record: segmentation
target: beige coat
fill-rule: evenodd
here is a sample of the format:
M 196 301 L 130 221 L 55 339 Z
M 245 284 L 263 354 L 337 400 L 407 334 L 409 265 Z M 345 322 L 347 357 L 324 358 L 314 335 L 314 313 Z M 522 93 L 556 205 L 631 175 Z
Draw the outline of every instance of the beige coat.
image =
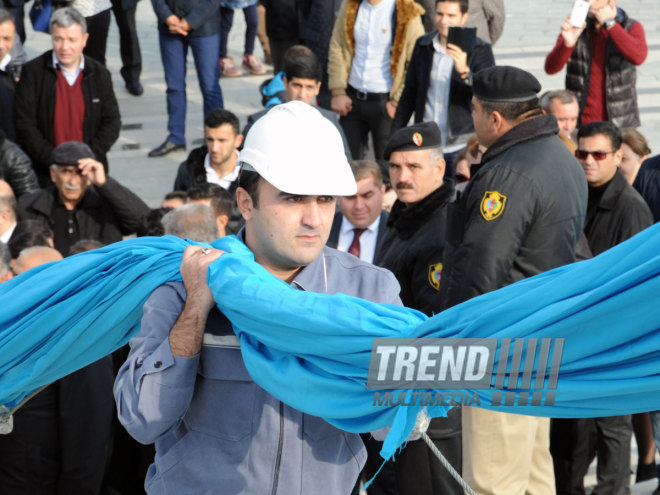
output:
M 403 90 L 407 67 L 417 38 L 424 34 L 421 16 L 424 12 L 423 8 L 412 0 L 396 0 L 396 15 L 397 23 L 391 55 L 390 66 L 393 82 L 389 100 L 397 104 Z M 354 26 L 359 5 L 362 0 L 344 0 L 335 23 L 329 49 L 328 73 L 329 77 L 329 88 L 333 96 L 346 94 L 347 85 L 355 49 Z

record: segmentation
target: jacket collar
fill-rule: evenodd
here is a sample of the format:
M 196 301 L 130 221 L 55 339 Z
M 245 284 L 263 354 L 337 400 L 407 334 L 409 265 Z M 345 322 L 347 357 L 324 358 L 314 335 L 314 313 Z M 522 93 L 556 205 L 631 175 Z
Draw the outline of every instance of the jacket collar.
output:
M 326 293 L 328 292 L 326 253 L 332 248 L 324 247 L 319 256 L 313 261 L 304 267 L 294 278 L 290 285 L 297 289 L 311 292 Z M 238 239 L 245 244 L 245 226 L 237 234 Z
M 432 45 L 434 37 L 436 36 L 438 32 L 437 29 L 423 35 L 419 38 L 418 43 L 421 46 L 428 46 Z
M 453 182 L 450 178 L 445 178 L 442 185 L 427 196 L 421 200 L 408 206 L 403 202 L 396 200 L 390 213 L 387 223 L 388 227 L 392 227 L 396 229 L 400 236 L 407 238 L 411 237 L 428 219 L 432 215 L 439 209 L 451 201 L 454 193 L 454 187 Z
M 400 58 L 403 54 L 403 48 L 406 37 L 408 26 L 411 22 L 419 16 L 423 15 L 425 11 L 420 5 L 411 0 L 396 0 L 395 12 L 393 18 L 394 38 L 392 43 L 392 47 L 390 61 L 390 69 L 393 75 L 396 72 Z M 367 0 L 347 0 L 346 9 L 345 35 L 350 53 L 355 54 L 355 46 L 354 27 L 359 7 L 362 2 Z
M 628 185 L 627 181 L 619 169 L 618 168 L 613 178 L 607 186 L 598 204 L 597 208 L 599 209 L 612 210 L 616 208 L 617 202 L 620 196 L 624 191 Z
M 53 59 L 56 58 L 54 54 L 53 50 L 49 50 L 43 54 L 44 61 L 45 67 L 53 71 L 57 70 L 53 63 Z M 85 59 L 85 62 L 81 71 L 85 75 L 91 74 L 94 71 L 89 62 L 89 59 Z
M 482 158 L 482 165 L 516 145 L 527 141 L 546 136 L 556 135 L 559 131 L 556 119 L 553 115 L 546 115 L 535 117 L 520 123 L 501 136 L 487 149 Z
M 58 192 L 55 186 L 51 185 L 38 194 L 32 203 L 31 206 L 34 210 L 48 217 L 51 216 L 53 204 L 58 200 L 57 196 Z M 93 209 L 97 209 L 102 206 L 98 196 L 93 190 L 93 186 L 89 186 L 86 190 L 82 199 L 78 204 L 74 211 Z

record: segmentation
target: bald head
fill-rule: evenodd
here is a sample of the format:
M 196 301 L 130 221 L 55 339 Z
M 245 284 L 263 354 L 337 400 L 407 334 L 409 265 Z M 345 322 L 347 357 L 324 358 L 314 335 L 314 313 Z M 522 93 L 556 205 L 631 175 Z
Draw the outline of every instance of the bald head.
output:
M 2 180 L 0 180 L 0 196 L 9 197 L 15 197 L 13 190 L 10 185 L 6 181 Z
M 53 248 L 41 246 L 38 246 L 25 249 L 20 253 L 13 267 L 13 271 L 15 275 L 19 275 L 24 272 L 37 266 L 62 259 L 61 254 Z

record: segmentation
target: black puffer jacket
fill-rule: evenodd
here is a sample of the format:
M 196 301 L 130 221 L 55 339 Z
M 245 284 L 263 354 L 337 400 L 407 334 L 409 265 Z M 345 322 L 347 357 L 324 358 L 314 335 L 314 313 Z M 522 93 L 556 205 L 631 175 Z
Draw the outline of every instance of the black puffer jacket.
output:
M 401 287 L 400 297 L 404 305 L 421 311 L 430 316 L 441 311 L 441 302 L 439 290 L 442 272 L 445 241 L 447 207 L 454 195 L 453 180 L 445 179 L 443 185 L 417 203 L 408 206 L 397 200 L 394 204 L 388 218 L 387 227 L 373 263 L 393 272 Z M 446 418 L 436 418 L 432 420 L 427 433 L 433 439 L 450 438 L 461 434 L 461 415 L 455 411 Z
M 542 116 L 522 122 L 495 141 L 484 154 L 481 167 L 472 178 L 459 201 L 450 207 L 444 269 L 441 289 L 444 307 L 450 307 L 476 296 L 571 262 L 575 260 L 575 248 L 583 226 L 587 207 L 587 182 L 582 168 L 557 136 L 558 129 L 555 116 Z
M 439 290 L 445 240 L 447 206 L 454 194 L 453 181 L 445 179 L 444 184 L 419 202 L 408 206 L 397 200 L 394 204 L 388 218 L 387 227 L 373 263 L 388 269 L 394 273 L 401 287 L 401 299 L 404 305 L 421 311 L 430 316 L 441 311 Z
M 620 128 L 633 127 L 638 127 L 640 123 L 636 89 L 636 67 L 622 56 L 610 38 L 606 44 L 606 102 L 608 119 Z M 592 61 L 592 47 L 591 34 L 593 30 L 593 19 L 589 19 L 587 28 L 583 31 L 567 64 L 566 81 L 566 89 L 573 91 L 576 95 L 580 104 L 580 113 L 585 108 L 587 98 Z M 618 8 L 616 20 L 627 32 L 636 21 L 630 19 L 622 9 Z
M 5 180 L 12 188 L 16 197 L 38 190 L 39 186 L 37 178 L 32 167 L 32 163 L 28 156 L 14 143 L 6 138 L 2 130 L 0 130 L 0 179 Z

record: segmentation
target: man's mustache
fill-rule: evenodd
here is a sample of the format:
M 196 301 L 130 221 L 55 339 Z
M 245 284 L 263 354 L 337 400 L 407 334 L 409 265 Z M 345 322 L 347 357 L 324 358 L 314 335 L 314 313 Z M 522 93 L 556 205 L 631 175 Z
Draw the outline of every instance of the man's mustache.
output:
M 406 189 L 414 189 L 414 185 L 412 183 L 404 182 L 398 182 L 395 187 L 397 190 Z

